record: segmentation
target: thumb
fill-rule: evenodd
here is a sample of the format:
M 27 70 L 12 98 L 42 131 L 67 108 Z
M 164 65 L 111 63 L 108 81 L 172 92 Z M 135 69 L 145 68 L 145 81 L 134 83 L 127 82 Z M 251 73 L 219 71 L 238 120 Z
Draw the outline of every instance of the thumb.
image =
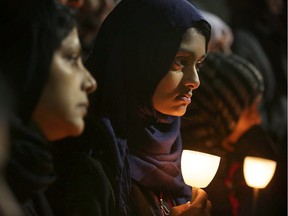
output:
M 193 202 L 197 196 L 198 194 L 198 188 L 196 187 L 192 187 L 192 195 L 191 202 Z

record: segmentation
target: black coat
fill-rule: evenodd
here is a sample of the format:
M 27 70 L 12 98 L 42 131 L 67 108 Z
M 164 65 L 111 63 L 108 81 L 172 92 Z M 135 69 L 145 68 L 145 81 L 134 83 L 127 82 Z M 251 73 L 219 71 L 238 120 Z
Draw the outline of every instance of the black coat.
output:
M 86 126 L 83 135 L 77 138 L 70 139 L 66 139 L 56 143 L 53 147 L 53 152 L 55 169 L 57 176 L 57 181 L 47 189 L 46 194 L 55 216 L 117 216 L 122 215 L 121 209 L 125 209 L 124 206 L 119 204 L 120 197 L 121 177 L 125 172 L 125 168 L 120 166 L 121 162 L 116 161 L 118 157 L 121 160 L 125 161 L 125 152 L 121 152 L 117 147 L 113 138 L 113 131 L 109 125 L 109 121 L 105 120 L 101 120 L 95 124 L 90 122 L 86 122 Z M 129 213 L 123 213 L 124 216 Z

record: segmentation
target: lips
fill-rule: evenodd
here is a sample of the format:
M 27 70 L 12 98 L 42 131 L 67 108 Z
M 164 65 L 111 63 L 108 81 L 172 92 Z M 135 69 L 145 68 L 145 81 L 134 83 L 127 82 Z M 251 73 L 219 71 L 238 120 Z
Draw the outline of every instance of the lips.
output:
M 190 98 L 191 98 L 193 94 L 191 90 L 190 93 L 189 91 L 186 95 L 185 93 L 185 97 Z
M 87 102 L 82 102 L 84 103 L 80 103 L 79 106 L 88 108 L 89 107 L 89 103 Z
M 86 115 L 89 105 L 89 103 L 81 103 L 77 106 L 80 107 L 81 111 L 82 109 L 83 115 Z
M 177 99 L 184 102 L 189 104 L 191 102 L 192 92 L 188 92 L 190 93 L 183 94 L 178 96 Z

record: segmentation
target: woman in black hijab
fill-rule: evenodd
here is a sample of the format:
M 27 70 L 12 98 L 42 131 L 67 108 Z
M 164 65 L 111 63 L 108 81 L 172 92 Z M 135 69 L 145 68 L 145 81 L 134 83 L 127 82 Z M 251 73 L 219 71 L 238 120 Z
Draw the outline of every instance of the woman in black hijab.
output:
M 83 131 L 84 123 L 83 119 L 88 105 L 87 94 L 95 90 L 95 81 L 83 65 L 81 58 L 81 49 L 76 28 L 76 23 L 71 12 L 67 8 L 52 0 L 35 1 L 31 0 L 25 2 L 12 0 L 13 1 L 5 1 L 5 11 L 1 11 L 0 27 L 1 31 L 0 40 L 0 66 L 7 84 L 12 91 L 15 107 L 10 123 L 11 133 L 10 141 L 11 145 L 11 155 L 6 170 L 6 176 L 9 184 L 17 199 L 23 206 L 25 215 L 53 215 L 42 193 L 55 179 L 51 154 L 50 154 L 48 141 L 52 141 L 69 136 L 77 136 Z
M 57 152 L 58 156 L 57 165 L 59 180 L 52 197 L 56 204 L 65 201 L 66 209 L 60 204 L 54 208 L 62 208 L 62 215 L 76 215 L 80 212 L 84 215 L 162 215 L 165 208 L 173 215 L 185 214 L 202 215 L 209 214 L 209 206 L 205 192 L 199 188 L 197 199 L 190 205 L 184 204 L 191 200 L 191 188 L 184 184 L 180 169 L 180 157 L 182 150 L 181 138 L 179 134 L 180 116 L 184 114 L 192 96 L 192 91 L 198 87 L 199 83 L 196 69 L 205 57 L 210 34 L 210 26 L 189 2 L 181 0 L 122 0 L 108 16 L 103 23 L 96 38 L 94 49 L 87 61 L 87 66 L 94 74 L 99 84 L 99 90 L 91 99 L 92 106 L 89 112 L 84 133 L 74 145 L 74 151 L 67 153 L 67 149 L 71 149 L 72 143 L 68 141 L 65 145 L 57 146 Z M 160 199 L 172 205 L 164 207 Z M 195 211 L 195 205 L 199 205 L 201 213 Z M 96 179 L 102 175 L 102 184 Z M 95 206 L 99 206 L 98 211 L 94 211 Z M 62 189 L 61 196 L 56 192 Z M 99 166 L 103 173 L 99 174 Z

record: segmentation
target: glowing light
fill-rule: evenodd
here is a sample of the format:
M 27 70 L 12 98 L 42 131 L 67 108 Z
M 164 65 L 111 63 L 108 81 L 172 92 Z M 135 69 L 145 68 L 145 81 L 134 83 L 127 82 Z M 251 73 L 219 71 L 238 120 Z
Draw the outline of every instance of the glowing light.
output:
M 244 174 L 245 180 L 248 186 L 255 188 L 265 188 L 271 180 L 275 172 L 276 166 L 276 162 L 272 160 L 262 158 L 258 157 L 247 156 L 244 160 Z
M 191 187 L 203 188 L 207 187 L 214 177 L 218 169 L 221 157 L 201 152 L 189 150 L 183 150 L 181 160 L 181 165 L 182 173 L 184 180 L 184 182 L 188 185 L 193 186 Z

